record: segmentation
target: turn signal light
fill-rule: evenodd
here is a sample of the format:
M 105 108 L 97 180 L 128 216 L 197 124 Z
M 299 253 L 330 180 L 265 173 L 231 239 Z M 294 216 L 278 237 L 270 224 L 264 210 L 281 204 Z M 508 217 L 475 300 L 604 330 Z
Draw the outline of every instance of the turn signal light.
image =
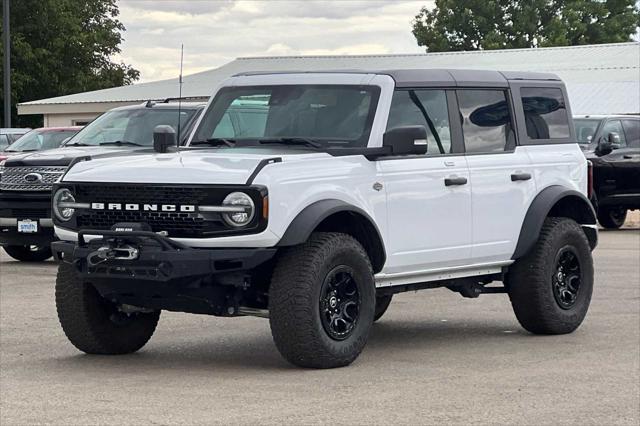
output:
M 269 201 L 268 196 L 264 196 L 263 198 L 262 209 L 262 215 L 265 220 L 268 219 L 269 207 Z

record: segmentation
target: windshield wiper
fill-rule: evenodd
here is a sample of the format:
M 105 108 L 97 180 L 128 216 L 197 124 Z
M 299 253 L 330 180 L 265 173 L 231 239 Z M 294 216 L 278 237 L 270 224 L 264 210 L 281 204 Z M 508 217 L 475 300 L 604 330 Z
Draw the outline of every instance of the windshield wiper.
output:
M 302 145 L 312 147 L 316 149 L 323 149 L 323 146 L 319 143 L 311 139 L 302 137 L 283 137 L 281 138 L 275 138 L 257 139 L 258 143 L 263 144 L 273 144 L 296 145 Z
M 225 146 L 231 147 L 235 146 L 236 142 L 232 139 L 222 138 L 208 138 L 210 139 L 193 141 L 188 145 L 192 146 L 203 145 L 220 146 L 224 145 Z
M 104 142 L 99 144 L 99 146 L 111 145 L 122 146 L 147 146 L 145 145 L 128 141 L 112 141 L 110 142 Z
M 94 146 L 94 145 L 78 142 L 79 143 L 66 144 L 62 145 L 63 147 L 70 146 Z
M 3 152 L 14 152 L 18 153 L 33 152 L 39 151 L 39 149 L 35 149 L 17 150 L 13 150 L 7 149 Z

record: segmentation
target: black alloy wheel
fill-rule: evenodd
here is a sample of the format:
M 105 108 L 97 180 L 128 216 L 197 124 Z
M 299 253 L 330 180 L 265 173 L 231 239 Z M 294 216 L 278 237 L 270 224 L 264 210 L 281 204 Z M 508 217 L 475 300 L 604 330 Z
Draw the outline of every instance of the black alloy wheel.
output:
M 553 293 L 556 301 L 562 309 L 569 309 L 573 307 L 577 299 L 582 279 L 581 272 L 580 262 L 577 254 L 575 248 L 570 246 L 566 246 L 558 252 L 556 257 L 555 270 L 552 277 Z
M 321 289 L 321 295 L 319 305 L 323 328 L 331 338 L 335 340 L 343 340 L 350 336 L 356 326 L 359 315 L 361 303 L 357 285 L 351 268 L 345 265 L 340 265 L 329 272 L 326 276 Z

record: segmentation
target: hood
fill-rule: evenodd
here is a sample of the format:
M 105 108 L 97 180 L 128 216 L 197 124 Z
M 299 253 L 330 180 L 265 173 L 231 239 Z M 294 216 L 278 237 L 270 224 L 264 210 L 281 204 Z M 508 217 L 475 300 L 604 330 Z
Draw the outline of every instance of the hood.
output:
M 118 158 L 116 162 L 113 158 L 101 158 L 78 162 L 69 171 L 64 178 L 65 182 L 147 183 L 170 184 L 246 184 L 254 174 L 270 161 L 299 161 L 310 158 L 329 157 L 326 153 L 305 151 L 291 152 L 263 149 L 239 149 L 185 150 L 178 152 L 161 154 L 155 153 Z
M 29 152 L 24 153 L 16 152 L 7 152 L 9 158 L 7 159 L 6 166 L 67 166 L 75 159 L 79 157 L 92 157 L 112 154 L 127 153 L 134 151 L 150 151 L 151 149 L 147 147 L 143 148 L 137 148 L 129 146 L 125 147 L 106 147 L 92 146 L 82 147 L 70 146 L 41 151 Z

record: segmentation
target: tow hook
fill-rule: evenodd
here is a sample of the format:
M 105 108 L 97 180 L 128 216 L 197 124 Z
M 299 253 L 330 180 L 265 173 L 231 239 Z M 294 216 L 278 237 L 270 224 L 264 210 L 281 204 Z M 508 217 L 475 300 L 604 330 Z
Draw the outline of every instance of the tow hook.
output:
M 90 253 L 87 257 L 87 262 L 91 267 L 108 260 L 136 260 L 139 256 L 139 251 L 137 248 L 127 245 L 115 248 L 108 246 L 99 247 L 96 251 Z

